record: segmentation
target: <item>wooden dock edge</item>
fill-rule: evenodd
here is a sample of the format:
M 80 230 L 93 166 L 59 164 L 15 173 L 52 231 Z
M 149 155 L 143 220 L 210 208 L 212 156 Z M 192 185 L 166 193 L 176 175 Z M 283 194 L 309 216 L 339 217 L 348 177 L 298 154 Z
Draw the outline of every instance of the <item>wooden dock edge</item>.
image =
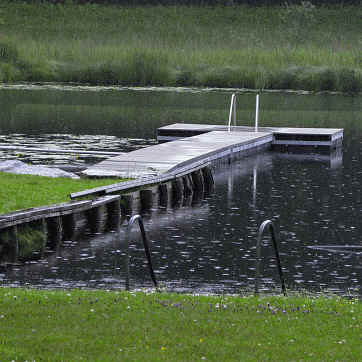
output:
M 15 211 L 7 214 L 0 215 L 0 262 L 11 263 L 30 259 L 38 254 L 42 255 L 46 249 L 55 250 L 66 241 L 70 241 L 87 231 L 94 235 L 108 231 L 119 231 L 120 225 L 134 213 L 143 212 L 151 212 L 160 208 L 164 209 L 197 204 L 205 194 L 209 194 L 215 185 L 210 163 L 198 165 L 187 169 L 180 169 L 167 176 L 140 181 L 119 183 L 89 192 L 81 193 L 81 197 L 94 197 L 90 200 L 73 200 L 64 203 Z

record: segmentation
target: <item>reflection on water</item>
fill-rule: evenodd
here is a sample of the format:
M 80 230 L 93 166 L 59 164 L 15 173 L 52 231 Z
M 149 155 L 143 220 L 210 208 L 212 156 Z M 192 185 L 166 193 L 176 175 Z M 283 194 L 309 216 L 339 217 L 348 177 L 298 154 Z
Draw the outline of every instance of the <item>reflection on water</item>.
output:
M 160 282 L 169 290 L 200 292 L 229 292 L 234 293 L 253 289 L 255 270 L 255 246 L 258 227 L 265 219 L 271 219 L 279 230 L 281 257 L 288 289 L 319 291 L 324 290 L 362 295 L 362 252 L 358 249 L 322 249 L 309 247 L 321 245 L 340 245 L 361 246 L 362 223 L 361 214 L 362 161 L 361 97 L 271 94 L 264 101 L 264 125 L 314 126 L 345 127 L 344 152 L 331 155 L 296 155 L 267 152 L 243 159 L 231 165 L 219 164 L 215 170 L 215 192 L 194 206 L 182 206 L 172 210 L 156 210 L 146 217 L 146 229 L 152 244 L 154 267 Z M 71 114 L 81 116 L 72 124 L 66 122 L 68 129 L 83 135 L 95 133 L 99 126 L 99 109 L 103 109 L 105 134 L 111 134 L 111 125 L 117 138 L 99 136 L 99 145 L 109 143 L 109 147 L 92 148 L 98 150 L 120 150 L 126 137 L 139 137 L 139 133 L 151 138 L 158 126 L 180 120 L 205 123 L 227 118 L 227 105 L 230 97 L 227 92 L 185 95 L 174 92 L 162 92 L 162 96 L 137 91 L 92 93 L 89 100 L 84 93 L 72 97 L 52 91 L 46 100 L 34 93 L 25 94 L 21 101 L 14 101 L 17 95 L 7 95 L 13 108 L 7 112 L 7 121 L 0 126 L 13 132 L 21 119 L 23 132 L 28 134 L 25 114 L 32 114 L 32 125 L 42 131 L 46 114 L 53 116 L 58 112 L 58 119 L 67 116 L 73 102 L 79 102 Z M 63 246 L 40 261 L 0 268 L 0 277 L 3 284 L 61 287 L 124 288 L 124 225 L 119 234 L 113 233 L 64 242 Z M 131 246 L 131 288 L 151 287 L 141 240 L 134 228 L 134 242 Z M 273 250 L 266 235 L 264 241 L 262 279 L 262 290 L 272 292 L 280 288 Z M 247 117 L 254 107 L 254 96 L 239 96 L 240 118 Z M 61 147 L 76 147 L 84 145 L 82 137 L 70 136 Z M 82 111 L 98 108 L 87 127 Z M 138 118 L 132 105 L 138 104 L 138 110 L 144 119 Z M 123 118 L 129 117 L 130 123 L 121 123 Z M 0 104 L 5 98 L 0 95 Z
M 0 134 L 19 133 L 35 135 L 49 133 L 84 135 L 107 135 L 122 138 L 138 138 L 147 139 L 154 138 L 157 127 L 175 123 L 227 124 L 230 101 L 232 90 L 176 90 L 154 91 L 153 88 L 140 90 L 120 88 L 93 87 L 81 87 L 78 91 L 68 87 L 41 87 L 0 87 L 0 107 L 1 111 Z M 319 95 L 269 92 L 261 94 L 260 99 L 259 126 L 279 126 L 348 128 L 353 127 L 361 130 L 361 111 L 362 95 L 350 96 L 331 94 Z M 238 123 L 247 126 L 253 126 L 255 117 L 255 92 L 234 91 L 237 95 L 237 115 Z

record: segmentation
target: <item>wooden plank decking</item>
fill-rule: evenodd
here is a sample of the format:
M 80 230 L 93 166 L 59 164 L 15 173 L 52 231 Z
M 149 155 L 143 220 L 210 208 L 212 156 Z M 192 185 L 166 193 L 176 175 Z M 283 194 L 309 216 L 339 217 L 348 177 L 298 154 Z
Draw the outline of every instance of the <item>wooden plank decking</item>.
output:
M 84 174 L 91 177 L 121 177 L 144 178 L 161 175 L 185 167 L 193 168 L 195 164 L 206 163 L 217 159 L 252 150 L 256 150 L 260 147 L 267 147 L 271 145 L 272 139 L 272 134 L 267 132 L 234 132 L 230 133 L 225 131 L 211 131 L 211 132 L 177 140 L 173 142 L 164 143 L 131 152 L 127 154 L 109 158 L 83 171 Z
M 219 158 L 227 157 L 232 154 L 256 151 L 262 146 L 269 146 L 279 150 L 289 149 L 292 147 L 304 150 L 317 148 L 329 150 L 340 145 L 343 138 L 343 129 L 313 128 L 262 127 L 256 133 L 252 127 L 236 126 L 232 127 L 232 132 L 228 132 L 227 126 L 200 124 L 173 124 L 158 129 L 157 138 L 160 144 L 126 154 L 110 158 L 95 165 L 82 172 L 84 175 L 92 177 L 120 177 L 143 178 L 156 177 L 182 167 L 194 167 L 195 162 L 209 162 Z
M 333 146 L 343 139 L 343 129 L 323 128 L 272 127 L 259 127 L 257 131 L 271 133 L 273 136 L 273 145 L 324 146 Z M 218 125 L 196 124 L 187 124 L 177 123 L 168 126 L 160 127 L 157 131 L 157 140 L 160 142 L 166 142 L 209 132 L 214 131 L 226 131 L 228 127 Z M 246 126 L 232 126 L 232 133 L 243 132 L 254 132 L 254 128 Z

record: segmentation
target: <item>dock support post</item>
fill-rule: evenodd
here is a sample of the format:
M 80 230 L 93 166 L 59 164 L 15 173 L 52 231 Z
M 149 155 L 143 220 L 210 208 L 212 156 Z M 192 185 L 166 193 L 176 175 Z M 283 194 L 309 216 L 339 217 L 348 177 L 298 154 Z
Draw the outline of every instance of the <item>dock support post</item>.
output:
M 55 248 L 60 245 L 62 239 L 63 229 L 62 220 L 60 216 L 56 216 L 54 217 L 49 218 L 45 221 L 47 222 L 48 236 L 48 240 L 52 248 Z
M 167 208 L 167 207 L 169 203 L 168 199 L 169 194 L 168 190 L 167 183 L 163 183 L 163 184 L 158 185 L 158 204 L 163 208 Z
M 120 199 L 116 199 L 116 200 L 106 205 L 107 211 L 107 227 L 109 230 L 113 230 L 117 232 L 119 231 L 120 226 L 121 212 Z
M 212 172 L 209 166 L 202 168 L 202 172 L 205 188 L 205 190 L 207 193 L 211 193 L 213 189 L 214 185 L 214 181 Z
M 66 240 L 72 240 L 74 237 L 76 229 L 76 215 L 73 213 L 72 213 L 68 215 L 65 215 L 64 214 L 62 223 L 63 227 L 63 239 Z
M 97 206 L 99 207 L 96 207 L 87 211 L 87 219 L 90 230 L 92 234 L 96 234 L 101 232 L 101 222 L 102 206 Z
M 10 261 L 12 262 L 16 262 L 18 261 L 19 251 L 18 231 L 18 230 L 16 225 L 15 225 L 9 228 L 9 241 L 10 257 Z
M 181 203 L 183 196 L 184 189 L 183 188 L 183 183 L 181 178 L 176 178 L 176 179 L 172 181 L 172 206 L 176 206 Z
M 184 175 L 186 176 L 182 177 L 184 193 L 185 198 L 187 198 L 192 195 L 193 192 L 192 183 L 190 180 L 190 179 L 189 175 Z
M 41 250 L 40 251 L 40 255 L 43 256 L 46 245 L 47 244 L 48 236 L 47 224 L 45 218 L 42 218 L 40 222 L 40 226 L 43 236 L 43 245 Z
M 130 216 L 132 214 L 133 208 L 133 195 L 131 194 L 126 194 L 121 196 L 121 201 L 120 205 L 121 207 L 121 211 L 122 215 Z
M 198 170 L 193 172 L 192 171 L 191 177 L 192 175 L 192 180 L 194 185 L 194 189 L 199 193 L 203 193 L 204 189 L 204 181 L 202 173 L 200 170 Z
M 153 203 L 153 193 L 152 189 L 143 189 L 145 190 L 140 190 L 140 194 L 141 208 L 142 211 L 147 211 L 151 209 L 152 209 Z

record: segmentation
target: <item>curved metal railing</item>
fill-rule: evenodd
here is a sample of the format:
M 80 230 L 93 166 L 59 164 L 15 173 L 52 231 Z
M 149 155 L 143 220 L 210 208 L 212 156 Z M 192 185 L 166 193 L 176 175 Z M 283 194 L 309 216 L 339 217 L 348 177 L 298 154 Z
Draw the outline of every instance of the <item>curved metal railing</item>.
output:
M 255 295 L 259 294 L 260 267 L 261 257 L 261 243 L 263 234 L 266 228 L 269 228 L 272 240 L 276 258 L 281 284 L 282 291 L 285 296 L 286 294 L 286 289 L 280 259 L 277 242 L 276 239 L 274 226 L 271 220 L 266 220 L 260 225 L 257 240 L 256 252 L 257 252 L 256 266 Z
M 143 243 L 144 248 L 148 264 L 151 278 L 153 283 L 156 288 L 158 287 L 157 281 L 153 269 L 151 255 L 150 251 L 149 244 L 146 234 L 142 218 L 140 215 L 133 215 L 129 221 L 126 232 L 126 290 L 129 290 L 130 288 L 129 255 L 129 251 L 130 233 L 134 223 L 138 220 L 139 227 L 141 232 Z

